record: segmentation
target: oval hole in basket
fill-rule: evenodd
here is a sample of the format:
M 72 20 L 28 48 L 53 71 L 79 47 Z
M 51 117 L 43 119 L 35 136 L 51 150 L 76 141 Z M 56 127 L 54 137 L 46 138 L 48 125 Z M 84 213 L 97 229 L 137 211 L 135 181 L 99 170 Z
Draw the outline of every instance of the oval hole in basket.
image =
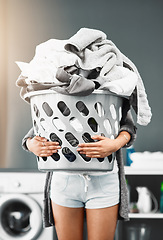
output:
M 80 113 L 84 116 L 87 116 L 89 113 L 89 111 L 85 104 L 81 101 L 79 101 L 76 103 L 76 107 Z
M 115 136 L 114 135 L 110 135 L 112 136 L 109 138 L 114 140 L 115 138 Z
M 44 131 L 48 132 L 50 130 L 50 126 L 48 125 L 46 120 L 43 118 L 40 119 L 40 124 Z
M 82 135 L 82 137 L 85 143 L 94 142 L 94 140 L 92 139 L 90 134 L 86 132 Z
M 76 156 L 68 147 L 64 147 L 62 150 L 62 154 L 66 157 L 68 161 L 72 162 L 75 161 L 76 157 Z
M 66 140 L 74 147 L 76 147 L 79 143 L 79 142 L 71 132 L 67 132 L 65 135 Z
M 53 118 L 52 122 L 54 126 L 55 126 L 58 131 L 62 131 L 61 132 L 66 130 L 66 127 L 64 123 L 57 117 Z
M 104 158 L 97 158 L 99 162 L 103 162 L 104 160 Z
M 111 104 L 110 107 L 110 112 L 113 119 L 115 120 L 117 117 L 116 109 L 114 104 Z
M 87 162 L 88 162 L 92 159 L 91 158 L 86 156 L 85 154 L 81 154 L 80 152 L 77 153 Z
M 61 140 L 55 133 L 51 133 L 50 136 L 50 140 L 53 142 L 58 142 L 60 146 L 62 145 L 62 141 Z
M 53 153 L 51 156 L 51 158 L 52 158 L 54 159 L 52 160 L 59 161 L 60 157 L 61 156 L 57 153 Z
M 38 133 L 38 131 L 39 129 L 37 124 L 35 120 L 34 121 L 34 128 L 37 133 Z
M 113 161 L 113 157 L 112 154 L 107 157 L 110 163 Z
M 68 107 L 63 101 L 59 101 L 57 105 L 59 110 L 60 110 L 63 115 L 66 116 L 70 115 L 70 109 Z
M 122 116 L 122 107 L 119 107 L 119 122 L 121 120 Z
M 105 134 L 103 133 L 101 133 L 101 136 L 105 137 Z
M 109 119 L 105 119 L 104 122 L 105 123 L 103 123 L 107 133 L 110 135 L 112 132 L 112 127 Z
M 36 104 L 34 104 L 33 107 L 35 113 L 37 117 L 40 117 L 40 112 Z
M 42 107 L 47 116 L 50 117 L 53 115 L 53 111 L 47 102 L 44 102 L 42 105 Z
M 72 118 L 71 117 L 69 121 L 70 123 L 70 124 L 74 129 L 76 132 L 82 132 L 83 131 L 83 127 L 79 120 L 77 118 L 73 117 Z
M 95 119 L 91 117 L 91 118 L 88 119 L 88 124 L 93 131 L 96 132 L 98 131 L 98 124 Z
M 42 157 L 43 161 L 47 161 L 47 157 Z
M 100 102 L 96 102 L 98 103 L 95 103 L 94 107 L 99 117 L 100 117 L 104 116 L 105 112 L 103 107 L 101 103 Z
M 119 128 L 118 123 L 118 121 L 115 121 L 114 125 L 115 129 L 115 133 L 117 136 Z

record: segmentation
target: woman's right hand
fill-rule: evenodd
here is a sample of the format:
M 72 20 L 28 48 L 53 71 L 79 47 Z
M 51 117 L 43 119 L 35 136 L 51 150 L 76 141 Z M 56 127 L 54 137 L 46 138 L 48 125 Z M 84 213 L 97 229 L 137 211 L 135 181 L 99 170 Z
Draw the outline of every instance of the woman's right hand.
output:
M 26 144 L 29 151 L 33 152 L 36 156 L 43 157 L 47 157 L 52 155 L 52 154 L 57 152 L 61 147 L 58 142 L 56 142 L 48 141 L 46 138 L 38 136 L 36 136 L 32 138 L 28 138 Z

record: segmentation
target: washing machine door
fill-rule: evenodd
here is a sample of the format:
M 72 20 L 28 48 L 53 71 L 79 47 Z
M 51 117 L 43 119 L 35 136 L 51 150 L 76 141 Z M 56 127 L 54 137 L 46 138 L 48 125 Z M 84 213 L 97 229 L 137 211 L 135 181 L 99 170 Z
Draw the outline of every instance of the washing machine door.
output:
M 24 240 L 32 240 L 37 239 L 37 238 L 42 230 L 42 217 L 41 208 L 37 202 L 28 195 L 22 194 L 8 194 L 6 195 L 1 195 L 0 202 L 0 239 L 3 240 L 13 240 L 17 239 Z

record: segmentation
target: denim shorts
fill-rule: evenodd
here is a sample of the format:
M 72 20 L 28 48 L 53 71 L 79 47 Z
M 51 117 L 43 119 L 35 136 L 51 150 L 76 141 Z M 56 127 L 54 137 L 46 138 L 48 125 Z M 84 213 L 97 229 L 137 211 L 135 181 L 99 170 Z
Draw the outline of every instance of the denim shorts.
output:
M 84 207 L 88 209 L 93 209 L 104 208 L 108 207 L 113 206 L 119 203 L 119 180 L 118 173 L 98 175 L 84 174 L 69 174 L 57 172 L 54 172 L 52 178 L 50 195 L 53 202 L 59 205 L 67 207 L 78 208 Z

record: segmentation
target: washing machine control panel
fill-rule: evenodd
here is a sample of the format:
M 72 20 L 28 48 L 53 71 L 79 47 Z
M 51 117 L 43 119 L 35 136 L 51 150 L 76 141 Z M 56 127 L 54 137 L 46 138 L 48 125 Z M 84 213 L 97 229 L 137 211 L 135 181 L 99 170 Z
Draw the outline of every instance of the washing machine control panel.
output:
M 34 193 L 38 193 L 43 192 L 45 181 L 45 173 L 33 173 L 33 172 L 29 174 L 28 172 L 8 173 L 2 172 L 1 174 L 0 189 L 0 193 L 29 193 L 27 192 Z

